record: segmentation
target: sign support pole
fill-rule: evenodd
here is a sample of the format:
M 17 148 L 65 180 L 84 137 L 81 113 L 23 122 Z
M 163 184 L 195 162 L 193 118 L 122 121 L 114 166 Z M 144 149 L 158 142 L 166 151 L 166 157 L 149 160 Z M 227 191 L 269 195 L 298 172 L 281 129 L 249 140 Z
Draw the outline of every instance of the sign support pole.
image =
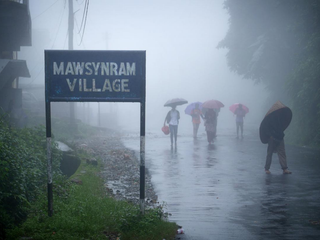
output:
M 46 103 L 46 129 L 47 149 L 47 169 L 48 181 L 47 185 L 48 193 L 48 214 L 50 218 L 53 214 L 53 195 L 52 188 L 53 190 L 52 181 L 52 165 L 51 146 L 51 110 L 50 101 L 47 100 Z
M 73 0 L 68 0 L 69 11 L 68 22 L 68 48 L 69 50 L 73 50 L 73 39 L 74 21 L 73 4 Z M 77 128 L 75 118 L 75 107 L 76 103 L 75 102 L 71 102 L 69 103 L 70 109 L 70 126 L 72 130 L 75 130 L 72 132 L 76 132 Z
M 140 210 L 141 214 L 144 214 L 145 212 L 145 101 L 142 101 L 140 105 Z

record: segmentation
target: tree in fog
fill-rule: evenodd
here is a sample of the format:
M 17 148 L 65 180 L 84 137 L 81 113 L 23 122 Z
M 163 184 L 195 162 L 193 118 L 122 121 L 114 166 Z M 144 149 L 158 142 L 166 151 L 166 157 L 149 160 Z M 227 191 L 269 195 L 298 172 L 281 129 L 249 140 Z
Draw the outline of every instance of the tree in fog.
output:
M 270 93 L 270 97 L 274 102 L 278 99 L 289 103 L 294 112 L 294 116 L 289 139 L 301 144 L 308 144 L 320 146 L 320 1 L 316 0 L 240 0 L 225 0 L 224 5 L 230 15 L 229 22 L 229 29 L 224 39 L 219 43 L 218 48 L 228 48 L 227 58 L 230 69 L 245 78 L 264 83 Z

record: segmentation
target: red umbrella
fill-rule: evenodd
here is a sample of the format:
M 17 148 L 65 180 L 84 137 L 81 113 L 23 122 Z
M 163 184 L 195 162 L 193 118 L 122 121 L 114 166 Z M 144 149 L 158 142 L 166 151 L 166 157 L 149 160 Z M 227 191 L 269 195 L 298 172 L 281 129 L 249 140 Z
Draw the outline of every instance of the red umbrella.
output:
M 241 104 L 242 105 L 242 109 L 246 112 L 244 113 L 248 113 L 249 112 L 249 108 L 244 105 L 240 103 L 235 103 L 236 104 L 231 105 L 229 108 L 230 111 L 234 113 L 235 113 L 235 111 L 239 106 Z
M 224 107 L 224 104 L 217 100 L 209 100 L 207 101 L 206 101 L 202 104 L 202 108 L 213 109 L 221 109 L 219 108 Z
M 169 100 L 163 105 L 166 107 L 171 107 L 179 105 L 182 105 L 188 103 L 188 101 L 182 98 L 176 98 Z

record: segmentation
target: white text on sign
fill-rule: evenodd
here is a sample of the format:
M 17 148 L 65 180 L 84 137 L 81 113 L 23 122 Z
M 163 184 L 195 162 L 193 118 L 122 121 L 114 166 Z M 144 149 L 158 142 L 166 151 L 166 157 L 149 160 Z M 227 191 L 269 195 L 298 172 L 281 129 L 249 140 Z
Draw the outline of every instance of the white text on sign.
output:
M 74 91 L 76 86 L 77 86 L 79 91 L 82 92 L 107 92 L 105 91 L 112 92 L 130 92 L 130 90 L 128 87 L 129 83 L 129 79 L 117 79 L 110 81 L 109 79 L 105 79 L 104 82 L 103 86 L 99 87 L 100 86 L 96 86 L 96 81 L 95 79 L 91 79 L 91 84 L 87 84 L 87 79 L 77 79 L 75 78 L 71 81 L 68 77 L 66 80 L 68 84 L 70 91 Z M 88 85 L 92 86 L 92 88 L 88 87 Z
M 136 63 L 122 62 L 118 63 L 112 62 L 62 62 L 58 63 L 53 61 L 53 75 L 58 75 L 69 76 L 66 79 L 66 84 L 67 82 L 70 91 L 74 92 L 76 88 L 79 92 L 130 92 L 129 83 L 129 78 L 121 79 L 116 79 L 112 80 L 108 79 L 96 79 L 97 77 L 106 76 L 136 76 Z M 84 76 L 84 78 L 71 78 L 71 76 Z M 95 78 L 90 78 L 90 76 L 98 76 Z
M 126 63 L 122 62 L 119 64 L 112 62 L 60 62 L 60 64 L 53 62 L 53 75 L 98 75 L 105 76 L 103 75 L 112 76 L 122 76 L 120 75 L 127 76 L 132 75 L 132 76 L 136 75 L 136 66 L 135 62 L 131 63 L 127 62 Z

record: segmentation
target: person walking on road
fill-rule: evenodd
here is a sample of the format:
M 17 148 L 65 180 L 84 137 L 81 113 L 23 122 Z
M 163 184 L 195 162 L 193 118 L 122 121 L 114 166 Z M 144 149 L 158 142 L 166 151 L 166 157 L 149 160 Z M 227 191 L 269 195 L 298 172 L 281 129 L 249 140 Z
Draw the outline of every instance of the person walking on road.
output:
M 217 132 L 217 121 L 218 115 L 220 111 L 221 108 L 224 107 L 224 104 L 221 102 L 217 100 L 212 99 L 212 100 L 205 101 L 202 105 L 202 110 L 203 112 L 207 111 L 203 109 L 211 109 L 210 112 L 210 114 L 213 114 L 214 118 L 214 124 L 215 124 L 213 128 L 214 134 L 213 138 L 214 137 L 215 139 Z M 213 112 L 215 113 L 212 113 Z
M 176 106 L 172 106 L 172 108 L 167 114 L 165 118 L 164 125 L 166 121 L 169 125 L 170 133 L 171 147 L 173 147 L 173 138 L 175 141 L 175 148 L 177 145 L 177 139 L 178 127 L 180 116 L 180 114 L 178 110 L 176 110 Z
M 220 108 L 214 108 L 213 111 L 215 112 L 216 118 L 215 125 L 215 129 L 214 138 L 218 137 L 217 136 L 217 123 L 220 110 Z
M 284 139 L 284 131 L 290 123 L 292 118 L 292 113 L 290 109 L 278 101 L 278 102 L 274 104 L 268 112 L 265 117 L 261 123 L 259 131 L 260 131 L 260 138 L 262 142 L 268 144 L 266 160 L 265 166 L 265 170 L 266 174 L 271 174 L 270 169 L 272 158 L 273 152 L 278 154 L 279 161 L 284 174 L 291 174 L 292 172 L 288 170 Z
M 194 110 L 193 108 L 191 112 L 193 127 L 193 137 L 196 138 L 197 138 L 197 134 L 199 127 L 199 126 L 201 122 L 200 115 L 202 118 L 202 113 L 199 107 L 199 104 L 197 103 L 196 102 Z
M 213 109 L 210 109 L 206 110 L 204 118 L 205 120 L 205 124 L 204 122 L 206 132 L 207 134 L 207 139 L 209 144 L 213 143 L 213 140 L 216 135 L 217 116 L 216 112 Z
M 236 126 L 237 134 L 237 138 L 239 138 L 239 128 L 241 132 L 241 138 L 243 138 L 243 122 L 244 124 L 243 118 L 244 118 L 246 113 L 244 109 L 242 108 L 242 104 L 239 104 L 237 109 L 236 109 L 234 113 L 236 116 Z

